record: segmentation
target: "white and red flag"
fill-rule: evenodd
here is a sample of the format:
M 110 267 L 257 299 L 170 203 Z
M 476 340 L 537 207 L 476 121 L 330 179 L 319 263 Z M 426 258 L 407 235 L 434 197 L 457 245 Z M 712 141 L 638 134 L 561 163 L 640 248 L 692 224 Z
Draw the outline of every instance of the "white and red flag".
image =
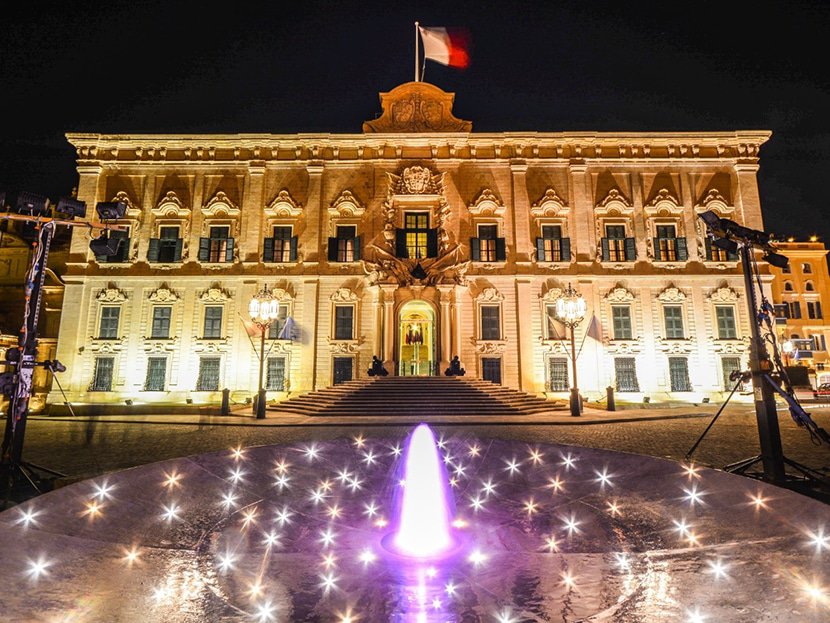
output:
M 418 26 L 423 43 L 425 58 L 449 66 L 460 68 L 467 68 L 470 63 L 470 57 L 471 39 L 468 31 L 463 28 L 453 28 L 435 27 L 427 28 Z

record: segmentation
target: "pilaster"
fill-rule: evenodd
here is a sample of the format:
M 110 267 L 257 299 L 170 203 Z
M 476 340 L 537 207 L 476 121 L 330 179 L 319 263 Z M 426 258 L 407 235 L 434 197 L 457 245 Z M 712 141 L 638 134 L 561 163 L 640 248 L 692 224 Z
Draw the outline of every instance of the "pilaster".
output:
M 308 262 L 319 262 L 321 250 L 321 233 L 324 229 L 322 202 L 322 177 L 324 166 L 319 163 L 309 163 L 307 167 L 308 179 L 307 203 L 305 207 L 305 227 L 299 239 L 299 247 L 302 251 L 302 260 Z
M 244 186 L 240 219 L 239 258 L 243 261 L 257 262 L 264 235 L 264 224 L 265 214 L 263 209 L 265 205 L 264 194 L 264 178 L 265 170 L 264 163 L 250 163 Z
M 518 160 L 511 162 L 510 166 L 512 175 L 513 233 L 515 244 L 515 261 L 531 261 L 534 249 L 531 238 L 531 222 L 530 203 L 527 191 L 526 178 L 527 166 L 526 162 Z
M 738 187 L 735 202 L 741 216 L 741 221 L 744 226 L 755 229 L 763 229 L 763 223 L 757 179 L 757 172 L 759 168 L 758 163 L 737 163 L 735 167 L 738 183 Z
M 518 278 L 515 283 L 517 314 L 516 312 L 519 372 L 518 370 L 519 388 L 523 391 L 534 393 L 542 389 L 535 384 L 533 361 L 532 315 L 530 311 L 533 305 L 532 288 L 531 280 Z
M 590 183 L 590 177 L 587 172 L 587 165 L 581 161 L 572 161 L 569 166 L 570 176 L 570 208 L 571 242 L 577 261 L 593 261 L 595 257 L 597 241 L 594 229 L 594 213 Z

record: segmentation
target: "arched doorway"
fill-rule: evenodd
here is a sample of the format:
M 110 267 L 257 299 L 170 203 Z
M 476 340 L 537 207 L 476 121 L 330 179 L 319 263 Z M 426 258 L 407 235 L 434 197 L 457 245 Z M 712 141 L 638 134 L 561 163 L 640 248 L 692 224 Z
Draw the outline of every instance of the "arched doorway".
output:
M 436 358 L 436 335 L 435 314 L 433 308 L 426 302 L 422 300 L 415 300 L 407 302 L 400 308 L 398 330 L 399 376 L 427 376 L 434 375 L 437 363 Z

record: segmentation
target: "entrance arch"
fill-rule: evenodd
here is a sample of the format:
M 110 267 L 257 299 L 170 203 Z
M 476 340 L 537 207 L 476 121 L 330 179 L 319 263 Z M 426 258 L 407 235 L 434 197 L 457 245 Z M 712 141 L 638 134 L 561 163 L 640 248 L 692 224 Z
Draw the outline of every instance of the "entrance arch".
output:
M 411 300 L 400 307 L 398 326 L 398 358 L 399 364 L 398 375 L 403 376 L 430 376 L 436 374 L 437 358 L 436 321 L 435 312 L 432 306 L 424 300 Z

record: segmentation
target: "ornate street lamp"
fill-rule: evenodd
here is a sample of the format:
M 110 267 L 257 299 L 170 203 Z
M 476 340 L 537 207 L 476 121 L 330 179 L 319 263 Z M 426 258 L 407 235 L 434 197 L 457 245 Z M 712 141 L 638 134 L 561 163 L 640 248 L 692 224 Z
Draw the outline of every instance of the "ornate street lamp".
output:
M 266 391 L 263 384 L 265 355 L 265 343 L 266 335 L 273 321 L 278 317 L 279 309 L 279 304 L 265 285 L 251 300 L 249 306 L 249 314 L 253 323 L 259 328 L 261 335 L 261 346 L 259 354 L 259 375 L 257 401 L 255 407 L 256 419 L 265 419 Z
M 574 290 L 569 282 L 567 287 L 556 300 L 555 312 L 558 320 L 571 329 L 570 330 L 572 368 L 572 387 L 570 391 L 570 411 L 572 416 L 580 416 L 581 410 L 581 404 L 577 382 L 577 358 L 575 340 L 575 327 L 584 319 L 587 309 L 586 303 L 580 292 Z
M 788 367 L 790 366 L 790 359 L 794 350 L 794 344 L 792 340 L 787 339 L 782 343 L 781 347 L 784 354 L 785 360 L 785 366 Z

